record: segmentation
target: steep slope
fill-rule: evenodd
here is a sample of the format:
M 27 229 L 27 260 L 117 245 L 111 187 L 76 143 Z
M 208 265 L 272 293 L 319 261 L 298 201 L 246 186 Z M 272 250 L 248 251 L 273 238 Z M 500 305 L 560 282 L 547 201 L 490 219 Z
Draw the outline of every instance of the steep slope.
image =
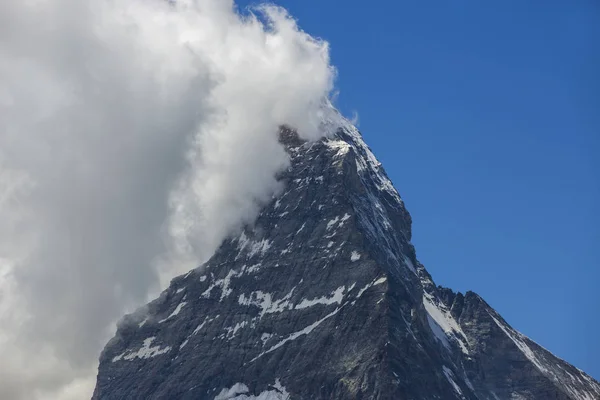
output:
M 471 291 L 464 295 L 435 285 L 424 267 L 418 262 L 411 241 L 411 218 L 385 173 L 354 127 L 346 123 L 332 138 L 305 144 L 287 129 L 282 132 L 282 141 L 291 157 L 291 167 L 279 176 L 286 188 L 263 209 L 254 225 L 224 242 L 207 264 L 173 280 L 170 287 L 144 309 L 124 318 L 102 354 L 94 399 L 491 399 L 600 399 L 600 385 L 587 375 L 559 359 L 510 327 L 485 301 Z

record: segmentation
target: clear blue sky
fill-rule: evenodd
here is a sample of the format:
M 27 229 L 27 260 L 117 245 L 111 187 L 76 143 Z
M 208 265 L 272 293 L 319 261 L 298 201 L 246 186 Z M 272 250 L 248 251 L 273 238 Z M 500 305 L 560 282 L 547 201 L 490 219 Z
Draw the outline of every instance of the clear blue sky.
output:
M 363 135 L 386 169 L 413 216 L 413 240 L 419 257 L 439 284 L 461 291 L 472 290 L 483 296 L 513 326 L 559 356 L 600 380 L 600 4 L 597 0 L 421 1 L 377 1 L 289 0 L 276 2 L 291 11 L 305 31 L 331 42 L 333 63 L 339 68 L 339 106 L 346 116 L 357 110 Z

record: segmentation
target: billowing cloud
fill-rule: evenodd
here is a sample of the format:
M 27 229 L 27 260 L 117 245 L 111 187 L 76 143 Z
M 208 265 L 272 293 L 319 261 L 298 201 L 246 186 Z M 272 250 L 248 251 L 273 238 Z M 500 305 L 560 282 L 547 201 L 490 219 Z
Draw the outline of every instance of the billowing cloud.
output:
M 81 399 L 91 396 L 99 351 L 112 333 L 115 321 L 125 312 L 149 300 L 166 280 L 192 267 L 208 256 L 226 235 L 254 218 L 259 206 L 279 188 L 273 175 L 289 161 L 277 139 L 277 128 L 284 123 L 295 127 L 307 140 L 319 137 L 320 104 L 330 93 L 335 72 L 329 63 L 328 44 L 310 37 L 281 9 L 268 5 L 242 17 L 231 0 L 107 0 L 26 0 L 0 3 L 0 355 L 0 399 Z

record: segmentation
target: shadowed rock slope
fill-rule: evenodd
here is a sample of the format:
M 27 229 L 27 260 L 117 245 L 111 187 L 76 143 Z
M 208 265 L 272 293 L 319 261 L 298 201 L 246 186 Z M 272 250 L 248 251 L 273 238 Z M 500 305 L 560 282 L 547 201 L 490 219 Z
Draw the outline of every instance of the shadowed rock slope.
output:
M 418 262 L 411 241 L 411 219 L 401 199 L 381 167 L 354 127 L 346 123 L 332 138 L 310 143 L 304 143 L 286 129 L 281 138 L 291 157 L 291 167 L 280 175 L 285 190 L 264 207 L 255 224 L 224 243 L 205 265 L 175 279 L 156 301 L 120 321 L 117 334 L 102 352 L 94 398 L 98 400 L 147 399 L 306 399 L 470 399 L 491 400 L 517 399 L 600 400 L 600 385 L 586 374 L 556 357 L 514 329 L 476 293 L 461 294 L 435 285 L 425 268 Z

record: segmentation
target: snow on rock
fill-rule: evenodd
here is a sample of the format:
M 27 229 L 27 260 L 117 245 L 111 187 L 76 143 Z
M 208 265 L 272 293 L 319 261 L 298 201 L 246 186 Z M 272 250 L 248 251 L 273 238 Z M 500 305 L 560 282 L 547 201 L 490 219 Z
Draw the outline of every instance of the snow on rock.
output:
M 281 312 L 288 309 L 292 309 L 293 305 L 289 301 L 295 289 L 295 287 L 281 299 L 273 301 L 273 295 L 270 293 L 266 293 L 259 291 L 252 292 L 247 298 L 245 294 L 241 294 L 238 299 L 238 303 L 242 305 L 253 305 L 259 307 L 261 311 L 258 318 L 262 318 L 265 314 Z
M 360 289 L 356 297 L 356 299 L 361 298 L 364 293 L 367 290 L 372 287 L 386 282 L 388 277 L 384 276 L 372 281 L 364 287 Z
M 170 315 L 164 319 L 159 321 L 159 323 L 163 323 L 170 319 L 171 318 L 177 316 L 180 312 L 183 307 L 188 303 L 184 301 L 178 304 L 178 305 Z
M 238 303 L 242 305 L 259 307 L 261 310 L 258 317 L 260 319 L 267 314 L 282 312 L 282 311 L 296 309 L 304 309 L 318 305 L 326 305 L 341 304 L 344 296 L 345 286 L 340 286 L 329 296 L 325 296 L 313 299 L 303 299 L 295 307 L 290 300 L 295 288 L 292 288 L 285 296 L 278 300 L 274 301 L 272 294 L 259 291 L 252 292 L 249 296 L 241 294 L 238 299 Z M 267 353 L 277 348 L 285 343 L 311 331 L 323 321 L 336 313 L 340 309 L 336 309 L 332 314 L 302 330 L 291 335 L 278 344 L 274 346 L 263 354 Z M 233 328 L 225 328 L 228 332 L 227 336 L 230 337 L 234 336 L 237 330 L 247 325 L 247 323 L 243 322 L 237 325 Z
M 263 240 L 256 242 L 252 242 L 252 243 L 249 248 L 248 257 L 251 258 L 255 255 L 258 254 L 264 255 L 268 250 L 271 246 L 271 242 L 268 240 Z
M 433 296 L 425 292 L 423 298 L 423 303 L 427 312 L 428 321 L 433 333 L 436 337 L 444 346 L 450 350 L 451 348 L 447 338 L 451 338 L 457 342 L 463 353 L 468 354 L 470 353 L 466 344 L 468 343 L 466 336 L 458 323 L 444 305 L 436 305 Z
M 219 315 L 217 315 L 214 317 L 209 319 L 209 317 L 205 317 L 204 321 L 196 327 L 192 333 L 192 335 L 196 335 L 206 324 L 211 322 L 215 320 L 215 319 L 219 317 Z
M 343 118 L 335 118 L 338 119 L 337 123 L 342 126 L 344 131 L 352 138 L 352 146 L 355 147 L 356 151 L 359 155 L 356 159 L 357 171 L 362 174 L 367 173 L 372 173 L 377 187 L 380 191 L 385 191 L 394 198 L 397 202 L 402 204 L 402 201 L 392 183 L 389 179 L 381 170 L 381 164 L 377 159 L 363 139 L 357 128 L 349 121 Z
M 342 140 L 329 140 L 324 142 L 326 146 L 336 152 L 335 157 L 342 157 L 346 155 L 350 149 L 352 147 L 348 143 Z
M 488 312 L 490 316 L 501 330 L 510 338 L 519 349 L 540 371 L 544 373 L 548 372 L 547 368 L 545 368 L 542 362 L 537 358 L 535 354 L 523 339 L 523 335 L 511 329 L 503 324 L 490 313 Z
M 260 262 L 259 264 L 255 264 L 249 267 L 245 268 L 245 272 L 249 274 L 251 274 L 256 272 L 260 269 L 261 265 Z
M 278 378 L 273 386 L 271 385 L 272 390 L 267 390 L 262 392 L 258 395 L 249 395 L 249 389 L 244 383 L 236 383 L 231 388 L 222 390 L 213 400 L 289 400 L 290 396 L 285 387 L 280 382 Z
M 167 346 L 161 349 L 159 345 L 155 346 L 151 346 L 152 342 L 157 338 L 151 337 L 144 340 L 142 347 L 138 351 L 126 353 L 127 351 L 113 358 L 112 361 L 113 362 L 119 361 L 123 359 L 129 361 L 133 360 L 136 358 L 142 359 L 146 359 L 150 358 L 167 353 L 171 350 L 171 346 Z
M 238 323 L 233 327 L 228 327 L 224 329 L 227 331 L 226 335 L 228 339 L 230 339 L 234 337 L 239 330 L 249 325 L 249 321 L 243 321 Z
M 248 258 L 251 258 L 258 254 L 263 255 L 267 252 L 272 245 L 272 242 L 266 239 L 258 241 L 254 241 L 248 238 L 243 231 L 238 239 L 238 244 L 237 248 L 239 252 L 236 258 L 237 259 L 240 257 L 242 252 L 246 250 Z
M 206 319 L 200 324 L 196 327 L 192 333 L 192 335 L 194 335 L 198 333 L 205 325 L 207 321 L 208 318 L 204 318 Z
M 263 333 L 260 338 L 264 347 L 264 345 L 268 340 L 274 336 L 273 334 L 269 333 Z
M 237 272 L 231 269 L 226 276 L 222 279 L 217 280 L 208 287 L 201 295 L 201 297 L 210 298 L 212 290 L 216 287 L 221 288 L 221 294 L 220 301 L 221 301 L 231 294 L 232 290 L 230 287 L 232 277 L 240 277 L 244 272 Z
M 444 364 L 443 368 L 443 372 L 446 377 L 448 381 L 452 386 L 455 391 L 460 397 L 464 399 L 465 398 L 460 388 L 454 379 L 454 375 L 452 371 L 447 367 Z
M 310 334 L 313 330 L 326 320 L 335 315 L 341 310 L 343 306 L 337 308 L 333 311 L 314 323 L 309 325 L 301 330 L 293 333 L 289 335 L 278 343 L 273 346 L 267 350 L 261 353 L 249 362 L 253 362 L 264 355 L 273 351 L 279 348 L 288 342 L 295 340 L 301 336 Z
M 404 264 L 416 275 L 417 275 L 417 271 L 414 265 L 410 259 L 408 257 L 404 256 Z
M 432 318 L 430 314 L 427 315 L 427 320 L 431 330 L 432 331 L 434 335 L 441 344 L 450 351 L 451 350 L 451 346 L 449 342 L 445 332 L 444 331 L 436 321 Z
M 350 215 L 346 213 L 345 215 L 340 218 L 338 215 L 329 221 L 328 222 L 326 228 L 328 230 L 332 229 L 335 225 L 339 225 L 337 226 L 340 227 L 350 218 Z
M 311 307 L 320 304 L 324 305 L 341 304 L 343 298 L 343 294 L 345 290 L 345 286 L 341 286 L 336 289 L 329 297 L 321 297 L 310 300 L 304 299 L 298 304 L 293 309 L 303 309 Z
M 299 234 L 303 229 L 304 231 L 305 225 L 306 227 L 306 222 L 304 222 L 301 226 L 296 233 L 297 234 Z
M 327 222 L 327 228 L 325 229 L 329 230 L 336 224 L 337 224 L 340 219 L 337 215 L 336 217 Z
M 352 262 L 354 262 L 360 260 L 361 256 L 357 251 L 352 251 L 351 256 L 350 258 Z
M 600 386 L 591 384 L 591 380 L 586 383 L 596 392 L 594 393 L 588 391 L 578 390 L 577 387 L 581 387 L 584 383 L 581 379 L 577 379 L 571 374 L 562 368 L 559 371 L 546 364 L 545 360 L 537 356 L 535 351 L 525 342 L 530 339 L 504 324 L 488 311 L 488 313 L 497 325 L 511 340 L 525 356 L 538 370 L 551 379 L 556 382 L 560 382 L 564 385 L 564 389 L 575 399 L 582 400 L 594 400 L 600 398 Z M 583 373 L 584 380 L 587 378 Z
M 562 384 L 565 391 L 573 398 L 579 400 L 594 400 L 600 398 L 600 386 L 592 382 L 591 379 L 587 382 L 582 382 L 588 379 L 586 375 L 582 373 L 583 380 L 581 378 L 577 378 L 560 366 L 556 367 L 552 364 L 549 364 L 541 357 L 526 343 L 531 340 L 524 335 L 503 323 L 488 311 L 488 313 L 494 322 L 517 347 L 528 360 L 543 374 L 555 382 Z M 586 386 L 590 387 L 594 392 L 578 389 Z
M 232 399 L 236 397 L 237 395 L 249 392 L 248 388 L 245 384 L 241 383 L 236 383 L 229 389 L 224 389 L 216 396 L 214 400 L 223 400 Z

